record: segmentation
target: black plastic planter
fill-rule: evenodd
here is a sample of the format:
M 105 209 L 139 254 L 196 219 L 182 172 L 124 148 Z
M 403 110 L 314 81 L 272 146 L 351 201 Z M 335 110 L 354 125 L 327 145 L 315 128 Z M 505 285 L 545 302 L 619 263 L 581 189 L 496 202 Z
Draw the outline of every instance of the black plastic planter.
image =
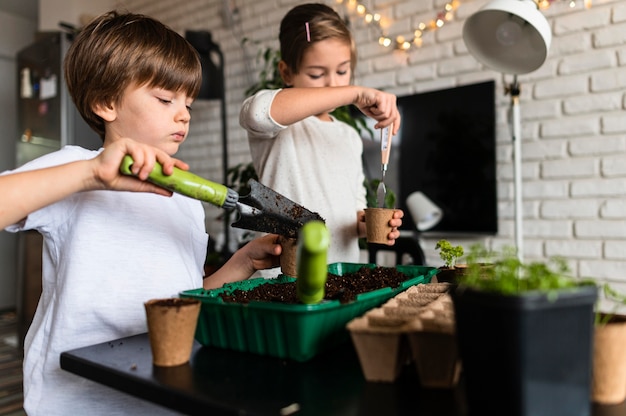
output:
M 546 294 L 531 292 L 513 296 L 480 291 L 460 286 L 452 295 L 454 304 L 458 343 L 465 379 L 469 414 L 473 416 L 505 415 L 514 416 L 589 416 L 591 412 L 590 391 L 592 370 L 593 310 L 597 295 L 596 286 L 586 286 L 557 292 L 556 299 L 549 298 Z

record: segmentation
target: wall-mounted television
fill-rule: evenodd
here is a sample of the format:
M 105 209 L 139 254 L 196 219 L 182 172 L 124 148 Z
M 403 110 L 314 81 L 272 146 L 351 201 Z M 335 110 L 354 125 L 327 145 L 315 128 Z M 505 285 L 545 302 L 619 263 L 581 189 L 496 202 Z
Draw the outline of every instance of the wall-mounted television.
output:
M 406 204 L 407 196 L 419 190 L 442 209 L 444 215 L 439 223 L 422 235 L 494 235 L 498 232 L 496 177 L 495 100 L 495 81 L 489 81 L 457 87 L 398 97 L 398 105 L 402 118 L 401 128 L 398 135 L 393 137 L 390 159 L 385 177 L 386 187 L 396 192 L 397 206 L 405 212 L 402 230 L 417 230 Z M 364 139 L 364 156 L 365 174 L 370 179 L 381 179 L 381 169 L 379 132 L 373 140 Z

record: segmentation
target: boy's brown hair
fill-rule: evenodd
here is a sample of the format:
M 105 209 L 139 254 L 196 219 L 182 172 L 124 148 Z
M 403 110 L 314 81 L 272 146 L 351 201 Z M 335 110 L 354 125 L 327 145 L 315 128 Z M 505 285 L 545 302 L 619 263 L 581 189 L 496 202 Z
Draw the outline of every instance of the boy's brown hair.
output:
M 345 22 L 331 7 L 318 3 L 309 3 L 294 7 L 284 16 L 281 22 L 279 35 L 281 58 L 294 74 L 298 74 L 304 51 L 312 44 L 327 39 L 337 39 L 349 45 L 351 50 L 351 70 L 353 71 L 356 64 L 356 47 L 351 33 Z
M 174 91 L 182 91 L 194 99 L 199 91 L 202 79 L 201 66 L 197 51 L 181 36 L 160 22 L 144 15 L 111 11 L 95 19 L 80 31 L 68 50 L 64 64 L 64 73 L 69 92 L 78 110 L 89 126 L 95 130 L 104 141 L 105 135 L 104 121 L 93 112 L 96 105 L 107 106 L 111 104 L 119 104 L 126 88 L 131 85 L 156 87 Z

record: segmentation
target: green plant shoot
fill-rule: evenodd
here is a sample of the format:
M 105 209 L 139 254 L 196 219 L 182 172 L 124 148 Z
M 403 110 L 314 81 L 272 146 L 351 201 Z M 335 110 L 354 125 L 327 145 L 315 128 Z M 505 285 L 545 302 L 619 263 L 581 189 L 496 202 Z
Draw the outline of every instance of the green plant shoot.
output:
M 605 283 L 602 287 L 605 298 L 608 300 L 615 302 L 615 308 L 610 312 L 604 313 L 597 311 L 595 315 L 595 325 L 600 326 L 607 325 L 615 315 L 619 307 L 626 305 L 626 295 L 619 293 L 615 290 Z
M 435 249 L 439 251 L 440 258 L 444 261 L 444 267 L 451 268 L 455 266 L 456 262 L 459 258 L 463 256 L 464 250 L 462 246 L 453 246 L 449 241 L 441 239 L 436 244 Z

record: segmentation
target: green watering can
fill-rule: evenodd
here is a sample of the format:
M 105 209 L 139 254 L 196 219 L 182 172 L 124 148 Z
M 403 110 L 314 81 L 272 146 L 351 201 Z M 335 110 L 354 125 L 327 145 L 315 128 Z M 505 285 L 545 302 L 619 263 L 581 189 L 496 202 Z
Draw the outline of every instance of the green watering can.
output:
M 299 234 L 297 252 L 296 256 L 297 272 L 296 289 L 298 300 L 305 304 L 315 304 L 320 302 L 324 298 L 325 292 L 325 285 L 328 273 L 327 260 L 327 253 L 330 241 L 330 234 L 324 222 L 315 220 L 308 222 L 301 227 Z

